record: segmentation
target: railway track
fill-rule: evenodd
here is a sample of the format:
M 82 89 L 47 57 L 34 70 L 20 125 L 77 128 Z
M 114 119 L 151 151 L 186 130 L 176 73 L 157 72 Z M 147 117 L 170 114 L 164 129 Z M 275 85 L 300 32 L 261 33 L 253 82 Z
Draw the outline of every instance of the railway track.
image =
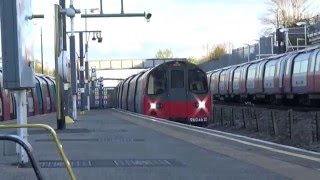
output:
M 213 109 L 212 120 L 210 128 L 211 128 L 236 134 L 243 134 L 243 135 L 274 142 L 287 145 L 305 148 L 311 150 L 319 151 L 320 143 L 320 107 L 308 107 L 296 105 L 291 106 L 287 105 L 260 104 L 244 103 L 232 103 L 220 101 L 213 101 Z
M 231 102 L 227 102 L 215 100 L 213 102 L 213 107 L 216 105 L 228 106 L 233 107 L 231 106 L 238 107 L 245 107 L 250 108 L 248 107 L 257 108 L 273 109 L 282 110 L 291 110 L 301 112 L 307 112 L 316 111 L 320 111 L 320 107 L 310 107 L 295 105 L 290 105 L 292 106 L 286 105 L 282 105 L 264 104 L 255 104 L 250 102 L 240 103 Z

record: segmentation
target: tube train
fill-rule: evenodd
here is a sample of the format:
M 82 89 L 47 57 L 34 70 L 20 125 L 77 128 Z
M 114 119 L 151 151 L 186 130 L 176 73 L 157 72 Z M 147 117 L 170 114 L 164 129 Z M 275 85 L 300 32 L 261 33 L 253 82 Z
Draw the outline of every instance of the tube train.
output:
M 27 116 L 31 116 L 48 113 L 56 111 L 56 105 L 55 98 L 56 100 L 55 82 L 54 78 L 47 76 L 42 75 L 38 73 L 35 77 L 36 80 L 36 84 L 34 88 L 27 89 L 27 94 L 26 92 L 27 100 Z M 3 88 L 3 75 L 0 69 L 0 80 L 1 84 L 0 91 L 0 121 L 4 121 L 16 118 L 17 114 L 16 113 L 16 102 L 14 94 Z
M 126 110 L 164 119 L 186 123 L 193 123 L 200 122 L 205 124 L 211 119 L 211 100 L 210 93 L 208 89 L 206 74 L 197 66 L 188 62 L 174 59 L 171 61 L 163 63 L 152 68 L 129 77 L 118 84 L 115 89 L 117 102 L 117 107 Z
M 310 105 L 318 103 L 320 96 L 320 47 L 313 47 L 302 50 L 273 56 L 254 61 L 219 69 L 213 71 L 207 72 L 207 77 L 211 93 L 214 100 L 232 101 L 241 102 L 249 101 L 263 103 L 270 103 L 279 104 L 294 103 L 306 105 Z

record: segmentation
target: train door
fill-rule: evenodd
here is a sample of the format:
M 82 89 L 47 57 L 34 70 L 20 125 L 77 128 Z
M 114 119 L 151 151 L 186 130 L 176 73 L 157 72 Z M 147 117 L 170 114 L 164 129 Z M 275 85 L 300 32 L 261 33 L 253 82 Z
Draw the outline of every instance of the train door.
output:
M 186 100 L 187 102 L 187 94 L 188 92 L 186 87 L 187 85 L 187 77 L 186 73 L 187 73 L 184 66 L 178 62 L 174 62 L 176 63 L 172 64 L 173 68 L 169 68 L 169 75 L 168 96 L 170 117 L 176 118 L 178 121 L 181 118 L 186 118 L 187 105 Z
M 47 82 L 49 95 L 50 95 L 51 111 L 51 112 L 55 112 L 56 110 L 56 105 L 55 101 L 56 97 L 55 88 L 54 81 L 49 78 L 50 77 L 46 77 L 43 79 Z
M 46 107 L 47 113 L 53 112 L 52 111 L 52 101 L 51 96 L 52 98 L 50 88 L 51 85 L 48 80 L 44 77 L 40 77 L 40 81 L 42 81 L 42 89 L 45 94 L 44 98 L 45 97 L 46 104 L 47 106 L 46 105 L 47 109 Z
M 42 94 L 40 80 L 39 82 L 38 78 L 36 78 L 36 85 L 35 89 L 37 94 L 38 99 L 37 97 L 38 101 L 39 113 L 42 114 L 44 113 L 44 109 L 43 98 Z
M 34 111 L 34 115 L 36 115 L 40 114 L 39 105 L 39 101 L 37 91 L 35 87 L 31 89 L 32 94 L 33 98 Z

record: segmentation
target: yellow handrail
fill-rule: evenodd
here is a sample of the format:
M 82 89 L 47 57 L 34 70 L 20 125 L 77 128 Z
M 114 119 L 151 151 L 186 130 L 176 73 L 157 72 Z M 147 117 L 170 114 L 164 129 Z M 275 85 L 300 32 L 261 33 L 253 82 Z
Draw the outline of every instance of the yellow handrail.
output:
M 52 127 L 49 126 L 44 124 L 23 124 L 19 125 L 15 124 L 11 124 L 7 125 L 0 125 L 0 129 L 18 128 L 40 128 L 48 130 L 51 134 L 53 138 L 61 156 L 63 160 L 69 174 L 72 180 L 76 180 L 76 178 L 73 171 L 69 161 L 66 156 L 65 154 L 61 143 L 57 136 L 57 135 L 55 131 Z

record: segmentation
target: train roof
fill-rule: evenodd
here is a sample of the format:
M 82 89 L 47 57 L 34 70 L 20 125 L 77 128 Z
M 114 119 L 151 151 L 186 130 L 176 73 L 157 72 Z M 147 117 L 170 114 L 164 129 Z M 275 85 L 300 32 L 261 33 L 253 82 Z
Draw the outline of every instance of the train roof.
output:
M 132 75 L 120 82 L 118 83 L 124 82 L 131 78 L 133 78 L 138 75 L 142 73 L 143 74 L 147 73 L 148 74 L 155 70 L 161 68 L 165 68 L 166 70 L 166 66 L 170 65 L 168 64 L 176 63 L 185 64 L 195 68 L 199 68 L 202 72 L 203 70 L 201 68 L 196 65 L 192 63 L 188 62 L 186 58 L 169 58 L 171 59 L 166 59 L 166 62 L 159 64 L 153 67 L 140 72 L 136 74 Z
M 281 54 L 278 54 L 263 58 L 256 60 L 251 61 L 242 63 L 229 66 L 221 68 L 208 71 L 205 73 L 210 74 L 221 70 L 230 69 L 228 68 L 243 66 L 249 64 L 257 63 L 262 61 L 276 59 L 290 55 L 299 53 L 311 51 L 317 49 L 319 49 L 320 51 L 320 45 L 314 45 L 316 46 L 308 47 L 306 48 L 298 51 L 294 51 Z

